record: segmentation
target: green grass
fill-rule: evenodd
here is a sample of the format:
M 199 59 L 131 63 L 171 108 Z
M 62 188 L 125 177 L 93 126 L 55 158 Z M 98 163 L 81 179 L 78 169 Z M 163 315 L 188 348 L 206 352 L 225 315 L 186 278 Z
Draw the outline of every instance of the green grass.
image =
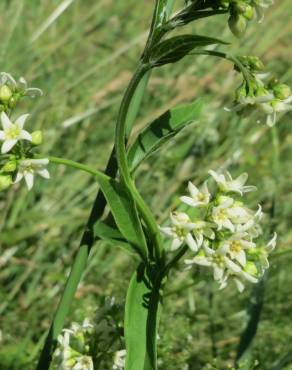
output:
M 20 110 L 32 112 L 28 125 L 32 129 L 42 129 L 45 136 L 43 154 L 62 156 L 103 169 L 112 147 L 115 121 L 120 100 L 141 51 L 152 9 L 152 2 L 75 0 L 54 20 L 51 16 L 63 1 L 9 0 L 0 3 L 0 32 L 1 36 L 0 59 L 1 70 L 9 72 L 17 77 L 22 75 L 34 86 L 40 87 L 45 93 L 44 98 L 24 102 Z M 260 369 L 269 369 L 271 365 L 292 350 L 291 311 L 292 307 L 291 244 L 292 234 L 291 113 L 281 117 L 275 136 L 279 139 L 273 146 L 272 132 L 264 125 L 257 124 L 253 118 L 243 119 L 222 110 L 231 100 L 237 81 L 229 63 L 207 57 L 188 57 L 182 63 L 167 66 L 153 73 L 136 125 L 140 129 L 169 107 L 201 97 L 206 102 L 200 120 L 185 130 L 169 145 L 142 165 L 137 175 L 139 188 L 161 223 L 175 205 L 189 178 L 199 183 L 206 177 L 208 169 L 228 166 L 234 174 L 246 171 L 250 174 L 250 183 L 257 185 L 259 191 L 249 197 L 251 206 L 261 202 L 268 215 L 275 192 L 277 201 L 274 223 L 279 235 L 278 247 L 273 257 L 266 292 L 262 316 L 251 356 L 260 361 Z M 31 359 L 24 369 L 33 369 L 38 355 L 37 349 L 49 324 L 61 293 L 97 188 L 93 180 L 85 175 L 65 168 L 52 166 L 50 182 L 40 180 L 30 194 L 22 185 L 0 194 L 0 233 L 1 255 L 15 251 L 7 263 L 1 257 L 0 326 L 3 336 L 0 352 L 0 370 L 23 370 L 22 362 Z M 202 275 L 184 272 L 182 263 L 169 279 L 159 341 L 160 366 L 161 370 L 183 370 L 186 363 L 190 370 L 201 369 L 216 356 L 219 370 L 225 370 L 234 358 L 240 334 L 244 327 L 251 287 L 240 297 L 233 287 L 220 292 Z M 291 51 L 291 13 L 290 0 L 281 0 L 269 11 L 263 24 L 250 26 L 248 33 L 240 43 L 227 30 L 224 17 L 199 23 L 191 29 L 201 34 L 219 36 L 234 42 L 233 48 L 243 54 L 258 54 L 271 71 L 292 86 Z M 105 296 L 115 296 L 119 304 L 124 302 L 127 285 L 135 264 L 121 251 L 99 242 L 93 250 L 83 281 L 78 290 L 67 322 L 81 319 L 101 306 Z M 275 151 L 279 151 L 279 161 L 275 161 Z M 292 370 L 292 362 L 282 368 Z

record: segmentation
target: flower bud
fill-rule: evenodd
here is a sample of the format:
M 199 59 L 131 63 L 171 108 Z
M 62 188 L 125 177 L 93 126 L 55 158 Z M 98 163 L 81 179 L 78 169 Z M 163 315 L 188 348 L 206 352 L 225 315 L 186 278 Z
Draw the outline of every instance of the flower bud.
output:
M 254 16 L 254 8 L 251 6 L 247 4 L 246 7 L 244 14 L 243 12 L 244 17 L 248 20 L 252 20 Z
M 15 109 L 17 102 L 17 100 L 13 95 L 9 100 L 8 104 L 9 108 L 13 109 L 14 107 Z
M 242 15 L 231 15 L 228 21 L 229 27 L 231 31 L 235 36 L 239 38 L 243 36 L 246 30 L 247 25 L 247 21 L 245 17 Z
M 279 100 L 284 100 L 288 98 L 291 94 L 291 90 L 289 86 L 285 84 L 278 84 L 273 87 L 273 92 L 276 98 L 281 99 Z
M 250 261 L 248 261 L 244 269 L 244 271 L 253 276 L 258 276 L 258 271 L 255 263 Z
M 32 138 L 32 144 L 37 145 L 38 145 L 42 144 L 43 138 L 42 132 L 39 130 L 32 132 L 31 136 Z
M 17 166 L 16 161 L 8 161 L 8 163 L 7 161 L 3 167 L 2 166 L 2 171 L 5 172 L 13 172 L 15 171 Z
M 260 71 L 264 70 L 264 65 L 262 61 L 257 57 L 255 56 L 250 56 L 252 57 L 248 57 L 248 60 L 250 68 L 254 71 Z
M 12 180 L 11 176 L 7 175 L 0 175 L 0 191 L 2 191 L 6 189 L 12 184 Z
M 232 12 L 235 14 L 243 14 L 245 13 L 248 6 L 244 1 L 237 1 L 232 4 Z
M 220 2 L 219 0 L 219 5 L 222 9 L 223 8 L 227 9 L 229 7 L 230 3 L 230 1 L 228 0 L 221 0 Z
M 9 101 L 13 94 L 11 90 L 7 85 L 3 85 L 2 87 L 1 85 L 0 92 L 0 100 L 5 103 L 7 103 Z

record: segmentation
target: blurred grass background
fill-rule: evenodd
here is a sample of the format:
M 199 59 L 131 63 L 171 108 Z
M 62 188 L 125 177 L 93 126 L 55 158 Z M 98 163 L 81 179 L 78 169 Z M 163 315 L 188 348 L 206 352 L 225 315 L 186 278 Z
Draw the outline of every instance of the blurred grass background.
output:
M 40 87 L 45 93 L 43 98 L 24 102 L 19 113 L 32 112 L 28 125 L 30 129 L 42 129 L 45 135 L 43 153 L 69 158 L 103 169 L 112 146 L 115 122 L 121 97 L 134 69 L 147 34 L 153 1 L 117 0 L 57 0 L 3 0 L 0 4 L 0 67 L 16 77 L 24 76 L 32 86 Z M 291 226 L 292 220 L 291 113 L 281 117 L 274 131 L 250 118 L 242 119 L 223 110 L 232 100 L 232 94 L 238 82 L 230 64 L 210 57 L 188 57 L 183 62 L 154 71 L 136 125 L 137 130 L 170 107 L 202 97 L 205 103 L 200 119 L 184 131 L 169 145 L 141 166 L 138 173 L 138 185 L 160 222 L 165 219 L 190 179 L 198 183 L 205 179 L 208 169 L 229 168 L 234 175 L 247 170 L 251 184 L 256 184 L 259 191 L 249 197 L 254 208 L 260 201 L 269 215 L 275 193 L 276 205 L 273 224 L 279 235 L 278 247 L 273 257 L 267 285 L 262 316 L 251 356 L 260 362 L 260 369 L 268 369 L 277 361 L 292 351 L 292 323 Z M 39 180 L 29 194 L 23 185 L 0 194 L 0 280 L 0 328 L 2 335 L 0 350 L 0 369 L 32 369 L 44 334 L 48 328 L 66 279 L 97 189 L 93 180 L 85 175 L 65 168 L 52 166 L 50 182 Z M 247 319 L 247 308 L 250 301 L 251 286 L 240 297 L 232 286 L 219 293 L 210 280 L 200 279 L 180 266 L 169 278 L 159 340 L 160 366 L 162 370 L 202 369 L 216 357 L 219 370 L 227 369 L 234 359 L 239 338 Z M 292 87 L 291 50 L 291 0 L 281 0 L 269 10 L 263 23 L 250 25 L 246 36 L 239 42 L 230 34 L 224 17 L 199 22 L 188 30 L 202 34 L 220 36 L 233 42 L 232 49 L 240 53 L 260 56 L 270 70 Z M 128 281 L 135 265 L 124 253 L 99 242 L 94 249 L 83 280 L 78 290 L 68 321 L 80 320 L 101 305 L 106 296 L 115 296 L 118 302 L 123 303 Z M 289 362 L 280 368 L 292 370 Z

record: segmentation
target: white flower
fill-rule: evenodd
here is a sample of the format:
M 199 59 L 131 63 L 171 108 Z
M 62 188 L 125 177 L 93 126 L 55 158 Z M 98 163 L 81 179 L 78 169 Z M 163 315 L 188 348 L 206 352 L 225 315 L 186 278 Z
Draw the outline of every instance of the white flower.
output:
M 235 192 L 240 194 L 241 195 L 246 192 L 249 192 L 257 189 L 256 188 L 255 186 L 246 186 L 244 185 L 246 182 L 248 178 L 248 174 L 244 173 L 239 176 L 235 179 L 232 179 L 232 178 L 231 174 L 227 171 L 223 174 L 219 174 L 213 170 L 209 170 L 208 173 L 213 177 L 217 184 L 220 190 L 224 191 L 225 192 Z
M 254 219 L 254 215 L 252 211 L 243 205 L 243 203 L 236 201 L 234 201 L 228 208 L 226 211 L 229 218 L 236 227 L 236 228 L 241 224 L 247 224 L 252 220 Z
M 273 251 L 276 246 L 277 238 L 277 233 L 274 233 L 273 237 L 272 238 L 267 244 L 265 247 L 261 248 L 259 256 L 259 258 L 263 268 L 265 269 L 269 268 L 269 266 L 268 255 Z
M 233 203 L 234 202 L 232 198 L 226 197 L 227 199 L 222 203 L 217 206 L 212 208 L 212 219 L 217 226 L 217 228 L 219 231 L 223 228 L 225 228 L 233 232 L 235 231 L 235 227 L 231 219 L 230 211 L 230 207 Z
M 32 97 L 39 96 L 43 95 L 43 91 L 37 88 L 28 88 L 26 80 L 22 77 L 20 77 L 18 83 L 15 80 L 11 75 L 11 74 L 5 72 L 1 72 L 0 75 L 0 85 L 4 85 L 8 83 L 11 86 L 16 90 L 18 90 L 24 95 L 30 96 Z
M 236 261 L 243 267 L 245 267 L 246 263 L 246 256 L 245 249 L 255 248 L 256 244 L 252 242 L 245 239 L 244 238 L 248 235 L 245 233 L 238 233 L 240 234 L 235 234 L 233 235 L 229 238 L 228 239 L 221 242 L 219 248 L 219 252 L 223 254 L 224 255 L 229 255 L 231 259 Z
M 186 259 L 184 262 L 188 265 L 196 264 L 201 266 L 212 267 L 213 269 L 213 274 L 214 280 L 219 282 L 221 284 L 224 278 L 224 274 L 226 267 L 224 256 L 216 251 L 210 248 L 205 244 L 203 250 L 200 251 L 198 255 L 191 259 Z
M 198 249 L 202 246 L 204 239 L 204 237 L 206 237 L 212 240 L 215 238 L 215 233 L 213 229 L 212 228 L 217 225 L 214 225 L 213 223 L 202 221 L 197 221 L 193 224 L 195 225 L 193 231 L 192 229 L 192 234 L 194 235 L 197 245 Z
M 37 174 L 41 176 L 46 179 L 50 179 L 50 175 L 48 171 L 45 167 L 49 162 L 49 159 L 46 158 L 42 159 L 27 159 L 19 161 L 19 165 L 18 170 L 15 181 L 13 182 L 17 183 L 23 179 L 21 178 L 24 178 L 29 191 L 33 186 L 34 182 L 34 175 Z
M 126 350 L 120 350 L 115 353 L 114 358 L 113 370 L 123 370 L 125 366 Z
M 75 358 L 76 362 L 74 366 L 70 369 L 75 370 L 93 370 L 94 368 L 92 358 L 89 356 L 83 355 Z
M 275 125 L 277 117 L 277 113 L 284 113 L 292 110 L 292 95 L 287 98 L 283 100 L 277 99 L 272 100 L 269 104 L 265 104 L 262 106 L 262 110 L 267 114 L 266 124 L 271 127 Z
M 210 200 L 210 194 L 207 185 L 205 181 L 200 191 L 192 182 L 188 182 L 188 189 L 191 196 L 192 197 L 184 196 L 180 197 L 180 200 L 184 203 L 192 207 L 196 207 L 208 205 L 208 204 Z
M 170 215 L 172 226 L 170 227 L 161 227 L 160 230 L 166 235 L 173 238 L 173 241 L 171 245 L 171 250 L 173 251 L 177 249 L 185 242 L 192 250 L 196 252 L 198 250 L 198 246 L 192 235 L 192 231 L 195 227 L 195 224 L 191 221 L 189 217 L 186 213 L 179 212 L 175 212 Z
M 272 5 L 274 4 L 274 0 L 253 0 L 252 3 L 256 11 L 257 19 L 258 17 L 258 22 L 261 23 L 264 18 L 264 11 Z
M 23 129 L 24 124 L 28 116 L 28 114 L 21 115 L 13 124 L 5 112 L 1 112 L 1 116 L 0 116 L 3 129 L 4 130 L 0 130 L 0 141 L 4 141 L 2 145 L 1 150 L 2 154 L 9 152 L 15 145 L 19 140 L 26 140 L 31 141 L 32 139 L 31 135 L 27 131 Z

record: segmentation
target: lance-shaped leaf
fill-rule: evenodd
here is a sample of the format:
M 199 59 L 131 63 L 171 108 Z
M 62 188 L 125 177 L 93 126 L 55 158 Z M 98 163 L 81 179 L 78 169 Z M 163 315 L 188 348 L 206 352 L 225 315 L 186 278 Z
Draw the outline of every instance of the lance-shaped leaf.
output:
M 127 354 L 125 370 L 157 370 L 157 364 L 156 343 L 157 337 L 157 329 L 159 321 L 160 307 L 160 293 L 159 295 L 160 284 L 155 283 L 155 279 L 147 276 L 145 267 L 141 264 L 131 279 L 127 294 L 125 312 L 125 337 Z
M 98 221 L 93 227 L 94 237 L 97 240 L 101 240 L 105 241 L 111 245 L 115 246 L 122 249 L 123 250 L 132 256 L 137 256 L 134 252 L 135 248 L 135 245 L 130 245 L 125 239 L 121 233 L 114 227 L 113 227 L 102 221 Z M 140 252 L 138 249 L 137 251 L 138 255 Z
M 161 116 L 154 121 L 140 133 L 129 149 L 128 154 L 128 162 L 131 169 L 133 172 L 142 161 L 158 149 L 186 126 L 197 119 L 201 111 L 203 101 L 199 100 L 190 104 L 179 106 L 167 111 Z
M 105 197 L 110 208 L 115 221 L 121 233 L 128 242 L 145 257 L 147 254 L 147 247 L 144 234 L 142 228 L 138 215 L 134 201 L 124 186 L 115 180 L 104 175 L 101 174 L 97 176 L 97 180 Z
M 150 58 L 149 62 L 152 67 L 160 66 L 165 64 L 177 62 L 197 47 L 201 47 L 210 45 L 221 44 L 228 44 L 221 40 L 214 38 L 204 36 L 196 35 L 179 35 L 163 41 L 154 46 L 150 52 Z

